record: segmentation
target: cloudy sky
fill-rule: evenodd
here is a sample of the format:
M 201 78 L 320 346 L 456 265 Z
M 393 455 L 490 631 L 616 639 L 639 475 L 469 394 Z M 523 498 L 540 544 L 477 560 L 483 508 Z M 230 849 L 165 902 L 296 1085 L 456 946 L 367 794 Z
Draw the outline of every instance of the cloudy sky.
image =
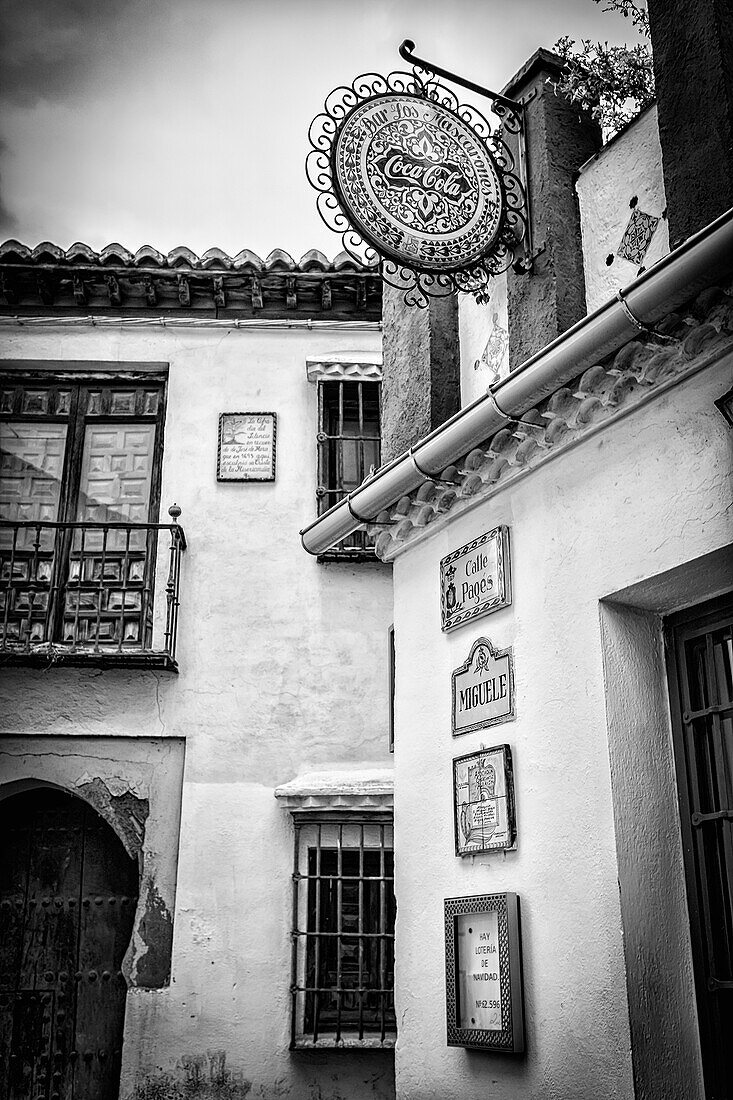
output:
M 539 46 L 551 47 L 561 34 L 620 42 L 632 34 L 628 23 L 590 0 L 77 0 L 0 0 L 0 240 L 13 237 L 33 246 L 46 239 L 65 247 L 80 239 L 98 249 L 114 240 L 133 250 L 148 242 L 164 252 L 181 243 L 200 253 L 215 244 L 234 254 L 246 246 L 263 256 L 278 246 L 297 257 L 314 246 L 333 256 L 340 250 L 340 239 L 322 225 L 315 209 L 315 196 L 304 177 L 308 125 L 331 89 L 365 71 L 386 71 L 403 66 L 396 50 L 406 36 L 415 40 L 417 54 L 498 90 Z

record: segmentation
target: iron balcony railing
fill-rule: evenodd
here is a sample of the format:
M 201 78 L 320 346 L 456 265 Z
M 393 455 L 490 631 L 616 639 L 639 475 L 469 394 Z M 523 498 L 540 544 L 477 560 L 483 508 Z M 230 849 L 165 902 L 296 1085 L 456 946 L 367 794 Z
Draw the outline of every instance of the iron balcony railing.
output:
M 176 648 L 182 555 L 186 548 L 185 531 L 176 523 L 181 510 L 175 505 L 170 508 L 171 524 L 108 522 L 62 522 L 0 520 L 0 658 L 21 660 L 30 657 L 81 664 L 92 659 L 98 663 L 148 665 L 176 669 Z

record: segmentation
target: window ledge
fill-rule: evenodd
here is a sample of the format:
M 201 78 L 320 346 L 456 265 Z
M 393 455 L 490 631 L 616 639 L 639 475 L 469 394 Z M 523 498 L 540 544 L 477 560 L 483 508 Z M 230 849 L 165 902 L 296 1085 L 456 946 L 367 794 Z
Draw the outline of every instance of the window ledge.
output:
M 0 649 L 0 665 L 9 666 L 26 666 L 46 669 L 57 666 L 135 669 L 145 669 L 178 673 L 178 664 L 168 653 L 140 650 L 107 652 L 44 644 L 27 649 L 23 648 L 14 649 L 8 648 Z
M 361 1039 L 356 1032 L 352 1035 L 343 1033 L 337 1041 L 334 1035 L 324 1036 L 316 1040 L 305 1037 L 298 1037 L 290 1048 L 294 1051 L 330 1050 L 388 1050 L 393 1051 L 396 1043 L 396 1033 L 392 1032 L 382 1040 L 378 1035 L 366 1035 Z
M 275 796 L 287 810 L 317 812 L 343 810 L 362 813 L 367 812 L 392 811 L 394 783 L 392 770 L 357 769 L 351 770 L 333 770 L 305 773 L 275 789 Z
M 340 562 L 351 564 L 362 562 L 367 563 L 380 562 L 372 546 L 368 549 L 343 550 L 335 549 L 316 556 L 319 563 L 327 562 L 331 563 L 336 562 Z

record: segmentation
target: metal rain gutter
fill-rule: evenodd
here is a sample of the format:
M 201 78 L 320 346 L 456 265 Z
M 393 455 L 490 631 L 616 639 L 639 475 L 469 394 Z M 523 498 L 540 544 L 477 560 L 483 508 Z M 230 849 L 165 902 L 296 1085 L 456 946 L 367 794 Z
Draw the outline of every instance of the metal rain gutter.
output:
M 510 420 L 516 420 L 573 378 L 618 349 L 643 330 L 648 329 L 733 267 L 733 207 L 661 260 L 612 299 L 557 338 L 470 405 L 465 407 L 402 455 L 380 469 L 364 483 L 300 532 L 303 547 L 313 555 L 321 554 L 431 478 L 439 479 L 443 471 L 489 438 Z

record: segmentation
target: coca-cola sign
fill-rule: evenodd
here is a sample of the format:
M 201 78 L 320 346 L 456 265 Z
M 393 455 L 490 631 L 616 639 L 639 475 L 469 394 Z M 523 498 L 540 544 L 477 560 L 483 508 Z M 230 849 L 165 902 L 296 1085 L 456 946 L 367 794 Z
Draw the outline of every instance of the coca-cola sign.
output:
M 379 252 L 395 260 L 436 271 L 448 271 L 477 261 L 492 245 L 500 229 L 503 200 L 500 175 L 487 148 L 465 122 L 441 105 L 410 95 L 380 95 L 356 107 L 345 119 L 333 148 L 333 174 L 335 189 L 343 208 L 360 232 Z
M 459 104 L 454 94 L 437 82 L 397 73 L 386 78 L 371 74 L 335 90 L 326 100 L 325 111 L 314 119 L 309 135 L 313 148 L 306 161 L 308 177 L 318 192 L 318 209 L 328 225 L 342 234 L 345 249 L 363 263 L 380 263 L 384 280 L 406 289 L 408 300 L 424 306 L 428 295 L 451 293 L 456 290 L 485 291 L 489 278 L 508 268 L 524 232 L 524 196 L 500 127 L 493 128 L 475 108 Z M 505 112 L 507 129 L 517 121 Z

